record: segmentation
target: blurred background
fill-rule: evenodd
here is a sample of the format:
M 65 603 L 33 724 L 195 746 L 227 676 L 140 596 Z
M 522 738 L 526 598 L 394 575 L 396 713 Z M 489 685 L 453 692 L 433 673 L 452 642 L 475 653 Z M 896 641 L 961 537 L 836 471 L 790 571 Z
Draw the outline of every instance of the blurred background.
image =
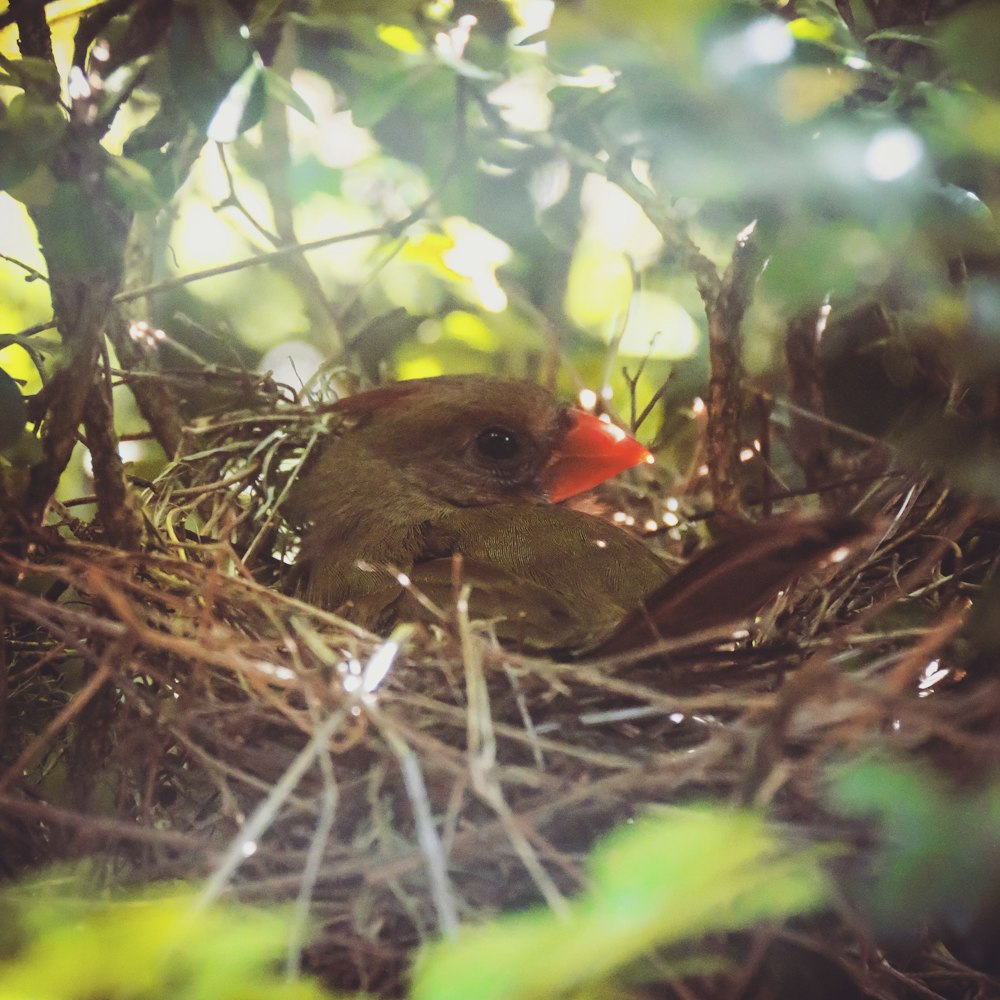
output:
M 989 383 L 1000 363 L 1000 257 L 992 209 L 1000 196 L 1000 28 L 990 3 L 724 2 L 629 3 L 474 0 L 420 4 L 395 0 L 248 0 L 47 4 L 59 79 L 19 63 L 13 13 L 0 15 L 0 366 L 29 397 L 66 354 L 55 331 L 36 225 L 47 214 L 49 253 L 89 266 L 105 252 L 108 204 L 132 218 L 117 301 L 147 368 L 170 382 L 186 419 L 242 402 L 222 371 L 268 373 L 306 400 L 387 379 L 476 371 L 526 375 L 632 420 L 652 403 L 640 433 L 676 478 L 698 461 L 698 405 L 708 380 L 707 318 L 735 249 L 750 239 L 757 254 L 750 306 L 742 320 L 749 401 L 764 399 L 776 441 L 767 459 L 787 489 L 803 485 L 803 459 L 783 463 L 794 404 L 867 435 L 891 436 L 918 461 L 942 464 L 966 487 L 996 495 L 1000 476 L 975 433 L 996 414 Z M 59 174 L 52 151 L 80 121 L 98 129 L 107 159 L 99 198 Z M 114 401 L 124 456 L 143 477 L 165 461 L 129 391 L 119 388 Z M 59 491 L 63 497 L 90 492 L 83 460 L 74 461 Z M 788 367 L 804 329 L 807 356 Z M 759 442 L 759 411 L 745 432 Z M 16 401 L 0 416 L 17 423 Z

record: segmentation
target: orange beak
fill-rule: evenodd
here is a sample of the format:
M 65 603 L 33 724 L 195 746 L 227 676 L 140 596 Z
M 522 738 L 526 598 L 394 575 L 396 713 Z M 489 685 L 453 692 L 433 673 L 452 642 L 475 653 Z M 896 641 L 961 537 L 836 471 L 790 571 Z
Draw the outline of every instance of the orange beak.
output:
M 542 471 L 541 480 L 553 504 L 586 491 L 640 462 L 652 460 L 652 455 L 645 447 L 618 427 L 583 411 L 571 410 L 572 425 Z

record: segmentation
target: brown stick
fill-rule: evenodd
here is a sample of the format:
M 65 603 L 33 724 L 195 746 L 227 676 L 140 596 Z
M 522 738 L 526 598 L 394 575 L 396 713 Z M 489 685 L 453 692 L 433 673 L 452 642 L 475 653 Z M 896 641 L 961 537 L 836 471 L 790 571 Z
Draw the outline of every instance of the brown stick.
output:
M 707 440 L 709 473 L 714 509 L 725 521 L 738 522 L 743 520 L 739 476 L 740 465 L 743 367 L 741 327 L 762 262 L 762 254 L 751 233 L 738 241 L 717 293 L 713 297 L 703 293 L 708 320 L 710 376 L 707 404 L 708 417 Z

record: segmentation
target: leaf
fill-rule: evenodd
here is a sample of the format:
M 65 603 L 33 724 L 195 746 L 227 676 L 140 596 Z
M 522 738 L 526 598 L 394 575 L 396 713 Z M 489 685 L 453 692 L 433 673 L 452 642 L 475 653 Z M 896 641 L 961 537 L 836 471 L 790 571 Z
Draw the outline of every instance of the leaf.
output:
M 116 156 L 109 160 L 105 174 L 105 180 L 112 195 L 120 204 L 134 211 L 152 211 L 158 209 L 163 203 L 157 188 L 156 182 L 149 170 L 139 163 L 123 156 Z
M 947 18 L 940 36 L 940 50 L 949 63 L 954 74 L 980 88 L 995 94 L 1000 93 L 1000 62 L 997 58 L 997 53 L 1000 49 L 1000 20 L 995 3 L 981 2 L 963 8 Z
M 997 822 L 1000 817 L 1000 783 L 970 790 L 949 788 L 941 775 L 928 767 L 889 757 L 875 757 L 845 765 L 833 771 L 830 798 L 842 815 L 874 821 L 879 833 L 870 869 L 857 878 L 851 890 L 862 902 L 878 930 L 899 935 L 916 935 L 925 922 L 961 929 L 971 924 L 985 901 L 996 894 L 1000 878 L 1000 856 L 997 851 Z
M 207 136 L 215 142 L 224 143 L 232 142 L 243 132 L 257 123 L 263 115 L 266 95 L 266 83 L 259 60 L 255 59 L 233 84 L 219 105 L 207 127 Z
M 65 182 L 56 184 L 49 203 L 35 207 L 34 217 L 40 241 L 45 249 L 46 259 L 52 273 L 59 273 L 68 279 L 87 280 L 96 277 L 106 277 L 120 266 L 120 255 L 125 233 L 123 220 L 92 198 L 86 197 L 78 184 Z
M 38 98 L 43 102 L 53 104 L 58 100 L 60 93 L 60 82 L 57 68 L 50 60 L 34 57 L 26 57 L 14 60 L 6 57 L 0 52 L 0 85 L 18 87 L 30 96 Z
M 825 885 L 816 848 L 789 852 L 758 815 L 721 809 L 690 809 L 647 818 L 613 832 L 594 852 L 591 863 L 592 885 L 563 918 L 541 908 L 505 918 L 488 926 L 464 931 L 457 940 L 432 946 L 417 967 L 411 995 L 414 1000 L 508 1000 L 557 998 L 578 991 L 592 991 L 655 950 L 713 932 L 725 932 L 752 926 L 756 921 L 783 917 L 814 909 L 824 901 Z
M 9 187 L 8 192 L 12 197 L 28 206 L 38 206 L 48 204 L 52 197 L 57 181 L 48 166 L 43 161 L 26 177 L 16 184 Z
M 417 55 L 425 54 L 425 47 L 414 31 L 399 24 L 379 25 L 376 33 L 378 38 L 387 45 L 401 52 Z
M 200 908 L 192 889 L 162 889 L 113 900 L 89 898 L 81 894 L 82 880 L 54 877 L 7 889 L 0 900 L 4 929 L 0 936 L 0 998 L 43 997 L 47 1000 L 87 1000 L 96 996 L 116 1000 L 202 1000 L 329 1000 L 330 996 L 313 980 L 286 981 L 278 970 L 285 943 L 285 916 L 276 912 L 237 906 Z
M 194 3 L 189 1 L 175 4 L 168 40 L 168 53 L 171 82 L 179 102 L 193 123 L 206 130 L 222 102 L 252 63 L 254 50 L 235 11 L 226 2 Z
M 65 116 L 59 108 L 39 101 L 25 94 L 18 94 L 11 101 L 6 115 L 0 118 L 0 189 L 9 190 L 27 178 L 46 159 L 61 140 L 67 128 Z
M 316 121 L 315 116 L 309 105 L 284 77 L 269 68 L 263 68 L 263 74 L 267 95 L 276 101 L 296 111 L 314 125 Z
M 416 80 L 427 72 L 425 67 L 414 68 L 406 67 L 389 73 L 376 80 L 353 98 L 351 102 L 352 121 L 361 128 L 370 128 L 375 125 L 410 94 Z
M 41 462 L 44 456 L 44 452 L 40 440 L 26 427 L 21 433 L 17 440 L 8 446 L 0 450 L 7 461 L 15 468 L 26 469 Z

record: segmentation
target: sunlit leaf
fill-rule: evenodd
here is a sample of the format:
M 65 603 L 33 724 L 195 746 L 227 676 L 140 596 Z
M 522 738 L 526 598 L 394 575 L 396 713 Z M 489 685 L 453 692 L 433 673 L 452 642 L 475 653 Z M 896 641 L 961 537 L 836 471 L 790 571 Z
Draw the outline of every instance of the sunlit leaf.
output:
M 445 318 L 443 322 L 443 335 L 466 344 L 471 347 L 484 352 L 497 349 L 500 345 L 497 336 L 481 318 L 471 313 L 464 311 L 452 311 Z
M 66 118 L 59 108 L 30 97 L 26 94 L 18 94 L 9 103 L 6 114 L 0 117 L 0 188 L 9 190 L 26 179 L 49 155 L 62 138 L 67 128 Z
M 430 267 L 439 277 L 457 283 L 461 292 L 489 311 L 498 311 L 506 305 L 506 297 L 497 280 L 496 270 L 510 258 L 510 249 L 506 244 L 485 230 L 462 218 L 452 218 L 444 221 L 441 232 L 429 233 L 407 244 L 402 253 L 404 259 L 418 261 Z
M 164 891 L 110 901 L 79 895 L 75 881 L 55 879 L 7 889 L 0 899 L 4 929 L 0 938 L 0 995 L 6 999 L 37 997 L 47 1000 L 86 1000 L 97 996 L 112 1000 L 266 1000 L 321 1000 L 330 996 L 311 979 L 289 982 L 278 971 L 277 961 L 284 951 L 285 920 L 280 914 L 243 907 L 198 908 L 191 890 Z
M 379 26 L 377 30 L 377 37 L 387 45 L 401 52 L 413 54 L 422 54 L 425 50 L 424 45 L 413 31 L 400 25 L 388 24 Z
M 409 379 L 434 377 L 447 373 L 440 359 L 430 356 L 425 351 L 420 351 L 414 357 L 408 358 L 404 356 L 399 359 L 397 369 L 400 379 L 404 380 Z M 480 371 L 479 357 L 475 354 L 473 363 L 468 369 L 468 373 Z M 457 372 L 451 370 L 452 375 Z
M 644 819 L 616 831 L 593 853 L 591 888 L 571 905 L 570 913 L 562 918 L 541 909 L 504 918 L 490 926 L 464 932 L 457 941 L 432 947 L 417 967 L 412 993 L 414 1000 L 454 1000 L 474 996 L 479 1000 L 545 1000 L 595 988 L 655 949 L 716 932 L 740 929 L 758 921 L 809 911 L 821 904 L 826 889 L 816 850 L 789 851 L 759 817 L 748 813 L 692 809 Z
M 802 41 L 823 42 L 831 40 L 835 35 L 835 29 L 831 21 L 800 17 L 789 22 L 789 29 L 795 38 Z
M 806 121 L 813 118 L 861 86 L 862 80 L 857 73 L 844 69 L 835 70 L 829 67 L 803 66 L 789 67 L 781 76 L 776 87 L 776 94 L 783 117 L 790 122 Z
M 0 52 L 0 86 L 13 86 L 19 88 L 42 102 L 53 103 L 59 98 L 60 82 L 57 68 L 50 60 L 32 57 L 23 57 L 19 59 L 9 59 Z
M 690 356 L 696 349 L 700 339 L 700 331 L 689 313 L 678 303 L 667 295 L 653 291 L 642 290 L 632 298 L 629 308 L 628 319 L 618 345 L 619 354 L 626 357 L 676 359 Z M 611 331 L 606 328 L 603 332 L 607 338 Z
M 297 112 L 315 125 L 315 116 L 309 105 L 305 100 L 284 77 L 270 69 L 265 67 L 262 71 L 267 93 L 269 97 Z
M 219 106 L 252 65 L 253 47 L 238 15 L 228 3 L 194 3 L 187 1 L 175 4 L 168 39 L 168 51 L 171 83 L 180 103 L 192 121 L 200 127 L 206 128 L 218 112 Z M 248 94 L 256 77 L 254 73 L 246 85 Z M 245 116 L 242 109 L 236 120 L 242 121 Z
M 612 328 L 616 317 L 624 317 L 632 292 L 633 273 L 627 258 L 620 253 L 609 252 L 603 243 L 592 240 L 581 240 L 576 249 L 566 286 L 565 312 L 574 322 L 602 333 Z

